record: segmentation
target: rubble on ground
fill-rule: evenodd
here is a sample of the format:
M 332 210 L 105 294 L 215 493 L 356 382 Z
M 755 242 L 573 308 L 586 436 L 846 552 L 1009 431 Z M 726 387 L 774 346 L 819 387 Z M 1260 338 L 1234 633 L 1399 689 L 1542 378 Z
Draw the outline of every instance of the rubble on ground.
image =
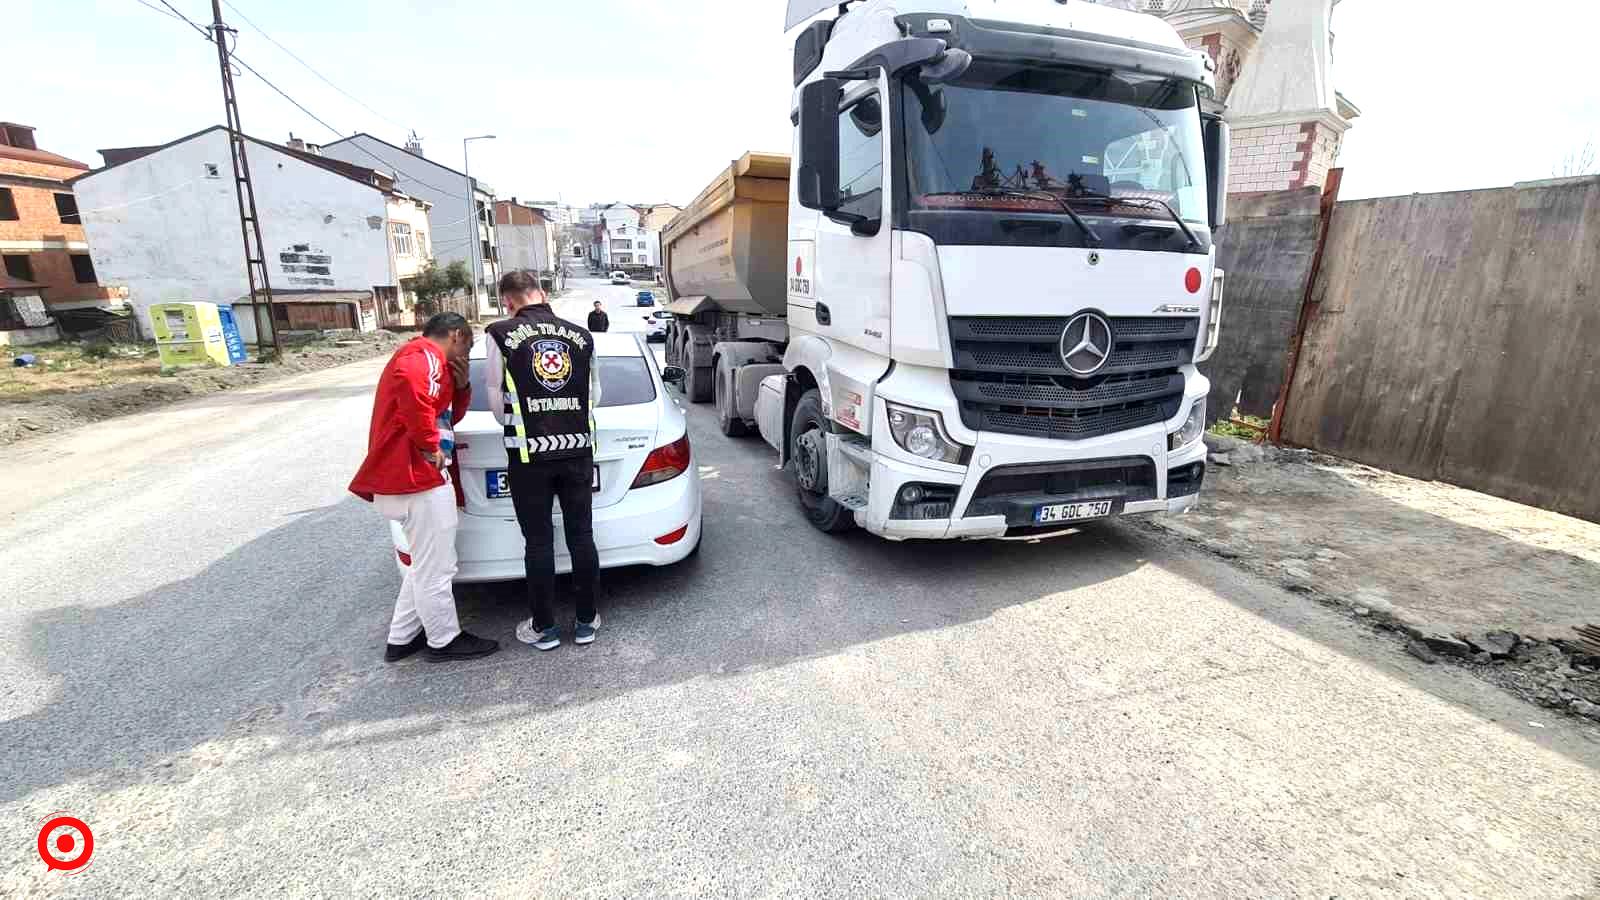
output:
M 1378 632 L 1391 635 L 1405 652 L 1426 663 L 1459 665 L 1541 706 L 1600 721 L 1600 648 L 1576 622 L 1592 602 L 1594 577 L 1600 572 L 1600 526 L 1439 483 L 1423 482 L 1306 451 L 1286 450 L 1207 432 L 1211 464 L 1200 506 L 1187 515 L 1140 520 L 1297 593 L 1343 611 Z
M 232 367 L 184 369 L 170 375 L 81 389 L 48 392 L 27 400 L 0 403 L 0 447 L 36 437 L 194 397 L 244 387 L 281 377 L 314 371 L 387 354 L 408 336 L 382 330 L 368 333 L 340 332 L 341 340 L 286 348 L 281 364 L 243 363 Z

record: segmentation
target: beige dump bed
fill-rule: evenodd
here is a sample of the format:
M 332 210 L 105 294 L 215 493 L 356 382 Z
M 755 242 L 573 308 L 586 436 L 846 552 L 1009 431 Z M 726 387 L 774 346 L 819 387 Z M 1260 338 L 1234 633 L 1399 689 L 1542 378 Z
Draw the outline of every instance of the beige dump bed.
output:
M 691 306 L 703 306 L 702 297 L 726 311 L 759 315 L 782 315 L 786 312 L 787 214 L 790 157 L 777 154 L 747 153 L 722 171 L 700 195 L 662 231 L 661 241 L 666 277 L 673 298 L 672 311 L 688 313 Z

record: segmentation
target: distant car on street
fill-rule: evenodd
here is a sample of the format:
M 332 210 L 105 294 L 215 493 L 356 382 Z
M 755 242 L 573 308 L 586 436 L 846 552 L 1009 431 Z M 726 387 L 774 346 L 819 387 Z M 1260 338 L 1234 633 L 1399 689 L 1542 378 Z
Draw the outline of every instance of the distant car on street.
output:
M 644 332 L 648 341 L 654 342 L 658 341 L 665 342 L 667 325 L 672 318 L 672 314 L 665 310 L 658 309 L 649 315 L 643 317 L 645 324 Z
M 614 285 L 625 285 L 629 283 L 629 276 L 624 272 L 619 270 L 610 272 L 610 282 Z
M 639 290 L 636 295 L 636 305 L 642 307 L 653 307 L 655 304 L 655 299 L 652 291 L 646 290 Z
M 663 375 L 635 332 L 594 333 L 595 360 L 601 387 L 601 402 L 594 410 L 593 528 L 601 569 L 635 565 L 667 566 L 682 560 L 697 550 L 701 536 L 702 488 L 688 438 L 686 415 L 664 388 Z M 503 427 L 490 411 L 485 382 L 485 347 L 480 336 L 471 353 L 472 407 L 455 429 L 455 449 L 465 501 L 457 534 L 458 583 L 506 581 L 525 578 L 524 545 L 509 492 Z M 402 572 L 411 564 L 403 529 L 391 522 L 392 548 Z M 569 573 L 572 565 L 556 513 L 556 572 Z M 664 376 L 675 381 L 687 373 L 669 365 Z

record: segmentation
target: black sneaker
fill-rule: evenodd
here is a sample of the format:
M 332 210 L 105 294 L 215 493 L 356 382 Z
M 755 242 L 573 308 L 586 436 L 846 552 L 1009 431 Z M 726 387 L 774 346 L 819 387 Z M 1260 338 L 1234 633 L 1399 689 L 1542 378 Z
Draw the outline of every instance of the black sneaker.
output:
M 428 662 L 441 662 L 470 659 L 486 656 L 495 653 L 499 648 L 498 641 L 478 637 L 463 631 L 444 647 L 436 648 L 429 647 Z
M 419 633 L 416 638 L 405 644 L 386 644 L 385 661 L 391 663 L 400 661 L 422 650 L 427 648 L 426 637 L 425 633 Z

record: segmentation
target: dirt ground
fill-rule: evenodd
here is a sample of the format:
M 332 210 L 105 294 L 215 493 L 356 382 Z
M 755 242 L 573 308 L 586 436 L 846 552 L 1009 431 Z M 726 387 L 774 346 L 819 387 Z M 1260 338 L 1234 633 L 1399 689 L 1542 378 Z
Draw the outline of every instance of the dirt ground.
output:
M 233 389 L 283 376 L 335 366 L 390 352 L 404 337 L 381 331 L 285 347 L 282 364 L 247 363 L 227 368 L 192 369 L 162 376 L 154 346 L 143 344 L 113 346 L 111 356 L 99 360 L 85 355 L 83 344 L 65 343 L 23 348 L 7 348 L 0 361 L 0 446 L 6 445 L 190 397 Z M 32 367 L 16 367 L 12 362 L 21 353 L 32 353 L 39 361 Z
M 1573 626 L 1600 621 L 1600 525 L 1442 483 L 1421 481 L 1344 460 L 1300 451 L 1267 450 L 1261 462 L 1224 438 L 1212 453 L 1201 504 L 1186 516 L 1151 519 L 1151 526 L 1171 532 L 1237 564 L 1404 636 L 1417 656 L 1455 658 L 1541 703 L 1600 718 L 1600 674 L 1595 673 L 1596 656 L 1575 648 Z

